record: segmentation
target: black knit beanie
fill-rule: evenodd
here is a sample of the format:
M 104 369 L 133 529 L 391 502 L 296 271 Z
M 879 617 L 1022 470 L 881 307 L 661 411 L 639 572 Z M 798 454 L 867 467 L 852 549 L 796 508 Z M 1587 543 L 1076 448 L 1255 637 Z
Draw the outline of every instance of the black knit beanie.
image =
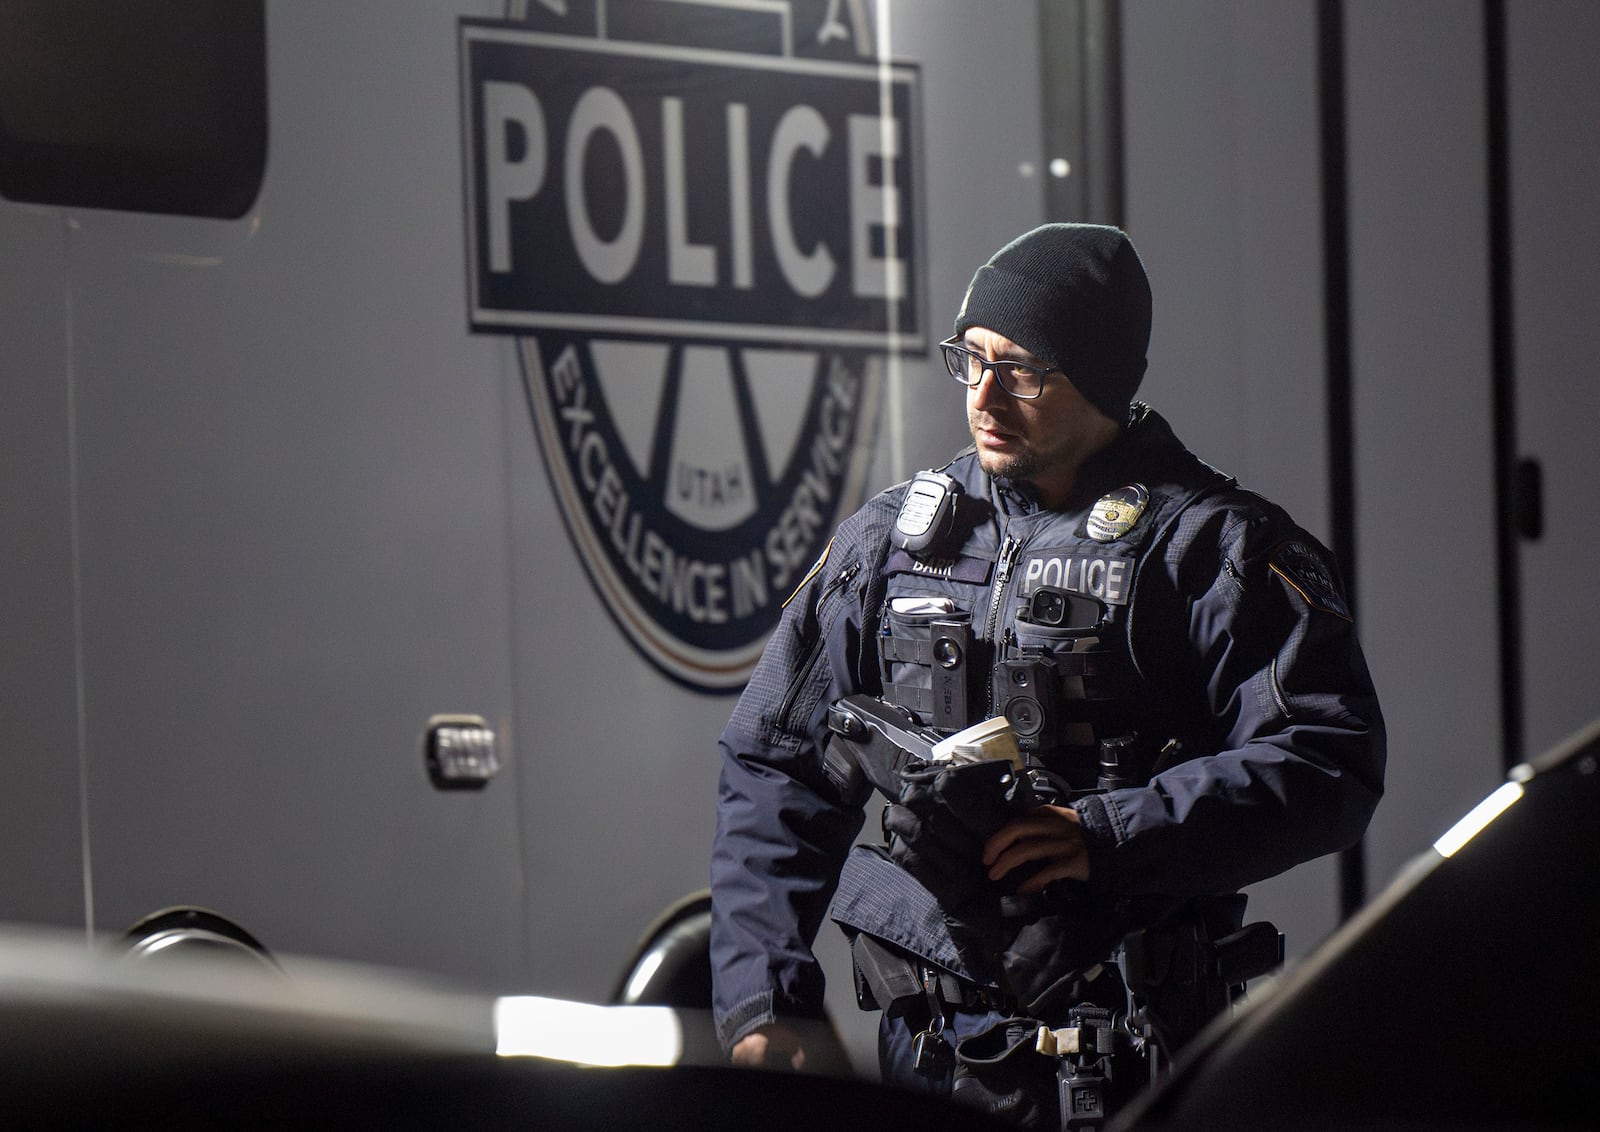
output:
M 958 337 L 975 325 L 997 332 L 1064 373 L 1085 398 L 1120 426 L 1125 425 L 1130 403 L 1144 374 L 1151 323 L 1151 293 L 1142 262 L 1127 235 L 1117 228 L 1098 225 L 1055 223 L 1038 227 L 1007 244 L 975 273 L 954 326 Z

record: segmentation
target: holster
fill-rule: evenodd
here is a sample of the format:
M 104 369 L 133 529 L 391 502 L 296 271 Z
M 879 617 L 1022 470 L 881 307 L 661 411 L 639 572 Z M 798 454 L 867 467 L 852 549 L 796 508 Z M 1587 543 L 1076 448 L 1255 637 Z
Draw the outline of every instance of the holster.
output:
M 851 939 L 851 952 L 857 1004 L 863 1011 L 882 1010 L 886 1016 L 893 1017 L 905 1013 L 910 1004 L 922 1000 L 922 987 L 917 964 L 905 953 L 866 933 L 858 933 Z
M 1283 938 L 1274 925 L 1263 921 L 1244 926 L 1245 897 L 1244 893 L 1201 899 L 1159 925 L 1131 932 L 1123 942 L 1120 963 L 1128 986 L 1138 999 L 1168 1052 L 1176 1051 L 1241 994 L 1244 982 L 1275 969 L 1283 963 Z

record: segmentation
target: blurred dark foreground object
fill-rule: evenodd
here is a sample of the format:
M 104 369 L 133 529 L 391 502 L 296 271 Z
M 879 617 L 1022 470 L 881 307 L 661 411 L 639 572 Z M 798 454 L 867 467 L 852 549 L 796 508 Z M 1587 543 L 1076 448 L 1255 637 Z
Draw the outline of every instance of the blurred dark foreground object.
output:
M 1122 1114 L 1118 1129 L 1539 1129 L 1600 1127 L 1600 1086 L 1594 1077 L 1600 1044 L 1600 731 L 1599 721 L 1542 757 L 1512 771 L 1506 783 L 1398 876 L 1385 892 L 1277 984 L 1195 1042 L 1165 1085 Z
M 268 964 L 207 937 L 219 924 L 187 914 L 149 934 L 188 933 L 186 944 L 158 949 L 159 963 L 129 951 L 127 939 L 92 945 L 81 935 L 25 929 L 0 930 L 0 1125 L 7 1127 L 319 1128 L 762 1129 L 767 1132 L 977 1129 L 991 1126 L 960 1110 L 857 1080 L 738 1070 L 725 1066 L 701 1013 L 660 1006 L 605 1006 L 526 996 L 496 998 L 399 972 L 285 955 Z M 646 1064 L 599 1068 L 585 1051 Z M 649 1058 L 663 1056 L 662 1034 L 674 1035 L 661 1066 L 649 1067 Z

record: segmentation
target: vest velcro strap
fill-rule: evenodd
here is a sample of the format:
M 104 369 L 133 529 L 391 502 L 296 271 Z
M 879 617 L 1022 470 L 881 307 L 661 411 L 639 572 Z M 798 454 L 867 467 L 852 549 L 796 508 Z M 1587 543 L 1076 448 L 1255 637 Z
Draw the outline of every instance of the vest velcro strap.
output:
M 886 683 L 883 690 L 883 698 L 899 706 L 904 707 L 925 717 L 934 711 L 934 699 L 932 689 L 904 684 L 890 684 Z
M 931 641 L 925 638 L 921 639 L 888 636 L 880 639 L 879 649 L 882 659 L 892 662 L 912 663 L 924 666 L 931 666 L 933 661 Z

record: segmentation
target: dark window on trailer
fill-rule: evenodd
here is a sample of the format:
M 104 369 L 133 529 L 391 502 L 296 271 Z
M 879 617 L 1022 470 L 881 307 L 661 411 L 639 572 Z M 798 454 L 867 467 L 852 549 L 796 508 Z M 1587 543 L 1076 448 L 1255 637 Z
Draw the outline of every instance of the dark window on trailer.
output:
M 14 201 L 235 219 L 251 209 L 261 186 L 267 149 L 264 0 L 0 0 L 0 195 Z

